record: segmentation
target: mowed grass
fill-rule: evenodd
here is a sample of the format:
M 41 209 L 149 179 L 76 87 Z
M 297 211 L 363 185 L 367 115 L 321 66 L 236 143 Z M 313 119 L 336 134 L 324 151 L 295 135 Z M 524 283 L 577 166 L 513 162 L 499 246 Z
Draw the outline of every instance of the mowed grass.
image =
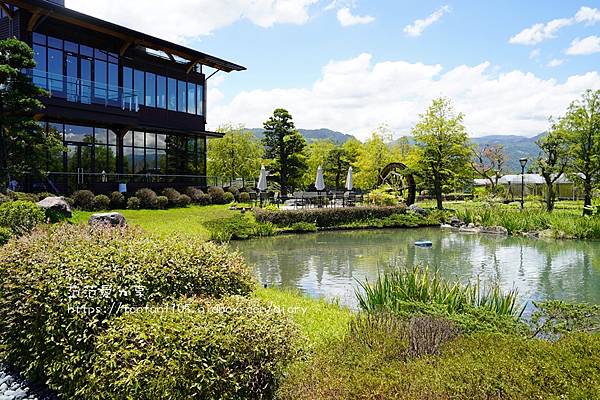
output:
M 204 224 L 204 222 L 228 218 L 233 216 L 240 211 L 229 210 L 229 205 L 211 205 L 209 206 L 191 206 L 184 208 L 176 208 L 165 210 L 114 210 L 123 214 L 130 225 L 141 227 L 146 232 L 158 235 L 162 237 L 174 235 L 188 235 L 208 240 L 210 235 Z M 87 223 L 88 218 L 96 212 L 80 211 L 74 211 L 71 220 L 74 223 Z
M 296 322 L 300 327 L 309 340 L 309 346 L 312 348 L 317 348 L 326 344 L 333 340 L 341 339 L 347 332 L 350 320 L 354 314 L 350 309 L 322 299 L 314 299 L 304 295 L 297 291 L 276 289 L 270 288 L 266 289 L 260 288 L 253 293 L 256 297 L 274 305 L 280 307 L 280 311 L 284 312 Z

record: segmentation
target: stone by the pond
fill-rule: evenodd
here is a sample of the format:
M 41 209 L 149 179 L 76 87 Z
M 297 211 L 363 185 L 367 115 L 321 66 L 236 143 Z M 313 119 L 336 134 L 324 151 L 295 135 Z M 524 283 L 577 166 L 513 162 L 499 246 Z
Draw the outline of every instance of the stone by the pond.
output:
M 126 226 L 126 220 L 124 216 L 120 213 L 116 212 L 110 212 L 108 213 L 102 213 L 92 214 L 89 219 L 88 223 L 91 225 L 98 225 L 119 226 Z
M 70 206 L 64 197 L 47 197 L 37 203 L 38 206 L 47 210 L 51 210 L 61 214 L 66 218 L 70 218 L 72 215 L 72 211 Z
M 457 217 L 453 216 L 450 220 L 449 223 L 452 227 L 456 227 L 457 228 L 463 225 L 463 222 L 459 219 Z
M 413 204 L 408 207 L 408 211 L 418 214 L 422 216 L 426 216 L 428 213 L 428 212 L 419 206 L 415 204 Z
M 490 227 L 487 227 L 481 228 L 480 233 L 489 234 L 504 235 L 508 235 L 508 231 L 505 227 L 499 226 L 494 226 Z

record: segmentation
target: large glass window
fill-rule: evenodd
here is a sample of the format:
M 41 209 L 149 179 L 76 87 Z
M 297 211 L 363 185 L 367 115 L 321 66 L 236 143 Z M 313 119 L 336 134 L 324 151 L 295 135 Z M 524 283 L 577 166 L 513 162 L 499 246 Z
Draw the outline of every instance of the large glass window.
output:
M 168 109 L 172 111 L 177 111 L 177 80 L 172 78 L 168 78 Z
M 188 92 L 187 107 L 187 112 L 191 114 L 196 114 L 196 86 L 194 83 L 188 82 L 187 87 Z
M 89 143 L 93 143 L 94 132 L 92 127 L 74 125 L 70 125 L 66 124 L 64 128 L 64 140 L 68 142 Z
M 146 72 L 145 75 L 146 79 L 145 94 L 145 105 L 149 107 L 155 107 L 156 97 L 156 75 L 152 73 Z
M 66 93 L 68 101 L 77 102 L 79 97 L 78 83 L 79 71 L 78 63 L 78 59 L 76 55 L 68 54 L 66 58 L 66 73 L 67 77 L 66 80 Z
M 34 84 L 41 88 L 48 89 L 47 82 L 46 72 L 47 70 L 47 54 L 46 47 L 41 45 L 33 44 L 34 59 L 36 63 L 36 71 L 34 72 L 33 79 Z
M 113 63 L 108 63 L 108 100 L 113 104 L 119 102 L 119 84 L 118 69 L 118 65 Z
M 178 106 L 177 110 L 180 112 L 186 112 L 187 110 L 186 99 L 187 101 L 187 85 L 185 81 L 178 81 Z
M 197 100 L 196 104 L 197 108 L 197 115 L 203 115 L 204 113 L 203 101 L 204 93 L 204 89 L 203 85 L 197 85 Z
M 107 63 L 104 61 L 96 59 L 94 63 L 94 97 L 95 101 L 99 103 L 104 104 L 107 99 Z
M 52 48 L 48 48 L 48 62 L 49 84 L 49 90 L 53 92 L 64 92 L 63 83 L 63 54 L 62 50 Z
M 166 85 L 167 81 L 166 82 L 166 77 L 158 75 L 157 78 L 157 107 L 160 108 L 165 109 L 166 107 L 166 103 L 167 89 Z
M 81 96 L 81 102 L 85 104 L 90 104 L 92 99 L 92 60 L 85 58 L 81 58 L 81 90 L 80 88 Z
M 144 89 L 145 81 L 144 72 L 139 70 L 134 70 L 134 88 L 138 97 L 138 102 L 142 105 L 146 104 L 144 102 L 145 98 Z

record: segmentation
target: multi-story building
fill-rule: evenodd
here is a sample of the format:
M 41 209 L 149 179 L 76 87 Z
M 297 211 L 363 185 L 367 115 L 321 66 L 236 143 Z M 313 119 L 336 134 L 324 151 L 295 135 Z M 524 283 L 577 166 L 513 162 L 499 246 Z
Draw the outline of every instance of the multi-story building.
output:
M 59 133 L 64 141 L 64 151 L 47 155 L 48 181 L 36 184 L 65 193 L 82 188 L 90 188 L 97 192 L 116 191 L 120 183 L 126 183 L 129 191 L 141 187 L 206 186 L 206 157 L 207 139 L 221 135 L 206 130 L 206 82 L 216 72 L 242 71 L 244 67 L 186 47 L 90 16 L 64 7 L 64 0 L 0 0 L 0 38 L 15 37 L 29 44 L 33 49 L 37 66 L 28 72 L 35 84 L 45 89 L 50 95 L 42 99 L 45 106 L 35 117 L 47 130 Z

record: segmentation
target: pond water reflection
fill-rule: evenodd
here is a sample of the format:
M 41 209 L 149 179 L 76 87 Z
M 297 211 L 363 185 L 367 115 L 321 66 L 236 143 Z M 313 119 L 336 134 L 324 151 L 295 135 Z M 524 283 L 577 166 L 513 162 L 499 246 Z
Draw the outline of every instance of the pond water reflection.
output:
M 540 240 L 517 237 L 503 237 L 488 235 L 472 235 L 431 228 L 406 230 L 372 230 L 327 232 L 312 234 L 280 236 L 233 243 L 245 256 L 261 283 L 283 287 L 297 288 L 314 297 L 338 298 L 342 304 L 356 306 L 355 293 L 357 282 L 366 279 L 375 280 L 380 272 L 391 265 L 425 265 L 438 270 L 443 277 L 464 282 L 480 278 L 483 283 L 493 281 L 508 289 L 516 287 L 522 300 L 561 299 L 572 301 L 600 304 L 600 242 Z M 433 242 L 433 248 L 416 248 L 414 242 L 418 240 L 429 240 Z

